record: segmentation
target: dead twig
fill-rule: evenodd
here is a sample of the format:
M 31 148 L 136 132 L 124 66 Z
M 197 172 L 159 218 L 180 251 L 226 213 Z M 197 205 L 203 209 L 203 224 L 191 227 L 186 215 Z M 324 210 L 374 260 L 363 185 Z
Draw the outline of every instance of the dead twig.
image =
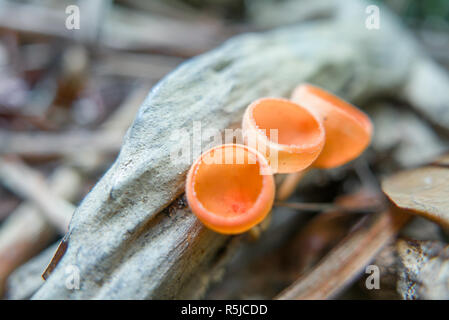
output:
M 79 152 L 80 148 L 94 150 L 103 153 L 110 153 L 115 152 L 120 148 L 123 137 L 121 133 L 113 132 L 86 133 L 85 131 L 77 131 L 79 132 L 55 133 L 14 133 L 0 132 L 0 154 L 13 154 L 21 156 L 56 156 L 73 154 Z
M 285 207 L 302 211 L 312 212 L 331 211 L 329 210 L 350 213 L 367 213 L 378 212 L 381 207 L 377 206 L 344 206 L 333 203 L 309 203 L 289 202 L 285 202 L 277 201 L 273 204 L 276 206 Z
M 23 198 L 32 202 L 38 207 L 45 216 L 61 233 L 65 233 L 75 208 L 73 205 L 54 194 L 45 181 L 44 177 L 36 171 L 27 166 L 18 160 L 12 160 L 4 157 L 0 159 L 0 181 L 9 189 Z
M 367 263 L 368 264 L 377 253 L 401 228 L 409 219 L 409 214 L 398 209 L 390 209 L 381 213 L 365 218 L 360 227 L 355 230 L 344 239 L 341 243 L 322 259 L 316 267 L 302 276 L 289 287 L 279 294 L 276 298 L 281 300 L 292 299 L 325 299 L 332 298 L 354 279 Z

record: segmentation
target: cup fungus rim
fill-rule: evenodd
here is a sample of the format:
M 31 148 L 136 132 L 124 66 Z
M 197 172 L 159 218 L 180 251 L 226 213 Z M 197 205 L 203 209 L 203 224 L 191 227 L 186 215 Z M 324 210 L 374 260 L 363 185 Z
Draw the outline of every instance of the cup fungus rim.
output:
M 265 98 L 260 98 L 252 102 L 247 108 L 244 115 L 243 120 L 248 119 L 248 125 L 251 126 L 251 129 L 259 133 L 260 133 L 257 138 L 263 139 L 264 143 L 270 147 L 278 151 L 291 152 L 307 152 L 308 149 L 320 147 L 320 145 L 324 146 L 325 136 L 325 131 L 324 126 L 317 113 L 312 110 L 307 108 L 296 102 L 288 99 L 276 97 L 263 97 Z M 317 140 L 311 143 L 297 144 L 286 144 L 278 143 L 271 141 L 265 133 L 258 128 L 252 111 L 256 107 L 262 103 L 267 100 L 272 100 L 287 104 L 294 105 L 303 110 L 307 112 L 316 123 L 319 134 L 314 140 Z M 246 136 L 247 134 L 246 130 L 242 133 Z
M 195 161 L 189 170 L 186 182 L 186 191 L 187 201 L 193 213 L 209 228 L 217 232 L 225 234 L 237 234 L 248 230 L 262 221 L 271 210 L 274 200 L 275 187 L 273 175 L 273 172 L 266 158 L 258 151 L 248 146 L 241 144 L 229 143 L 231 144 L 224 144 L 213 147 L 204 152 Z M 242 148 L 247 152 L 255 155 L 259 168 L 263 168 L 268 171 L 262 177 L 260 192 L 250 209 L 244 213 L 231 217 L 226 217 L 208 210 L 197 196 L 195 189 L 195 175 L 197 174 L 199 165 L 202 163 L 205 156 L 214 150 L 228 148 Z
M 360 129 L 361 137 L 356 139 L 360 148 L 357 153 L 352 153 L 352 156 L 347 156 L 337 161 L 338 157 L 327 155 L 325 152 L 328 141 L 327 137 L 330 137 L 330 133 L 326 132 L 326 139 L 323 151 L 317 158 L 313 165 L 314 167 L 325 168 L 334 168 L 346 164 L 355 159 L 370 145 L 374 129 L 373 124 L 369 116 L 363 111 L 351 103 L 323 88 L 309 83 L 302 83 L 295 88 L 291 97 L 293 101 L 299 101 L 308 97 L 318 103 L 322 103 L 325 109 L 329 108 L 329 116 L 322 112 L 319 106 L 304 104 L 307 109 L 316 109 L 317 114 L 319 114 L 326 131 L 327 127 L 326 121 L 331 120 L 332 123 L 338 123 L 333 119 L 332 115 L 338 115 L 340 121 L 336 127 L 342 130 L 345 126 L 349 126 Z M 302 91 L 307 96 L 303 97 L 299 95 Z M 325 153 L 327 160 L 322 160 Z M 357 151 L 357 146 L 353 148 Z
M 369 116 L 362 110 L 351 103 L 331 92 L 319 86 L 308 83 L 303 83 L 296 87 L 292 96 L 294 96 L 295 92 L 302 89 L 307 91 L 316 96 L 325 103 L 332 106 L 334 112 L 336 112 L 342 115 L 346 118 L 348 118 L 354 123 L 364 128 L 370 137 L 370 141 L 371 140 L 373 129 L 373 125 L 371 120 Z M 306 108 L 310 108 L 308 107 L 304 106 Z

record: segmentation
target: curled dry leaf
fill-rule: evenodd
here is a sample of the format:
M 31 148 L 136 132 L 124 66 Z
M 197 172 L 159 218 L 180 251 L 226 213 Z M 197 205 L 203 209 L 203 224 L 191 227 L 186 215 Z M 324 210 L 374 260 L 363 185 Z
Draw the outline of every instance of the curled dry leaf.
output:
M 449 299 L 449 246 L 437 241 L 411 241 L 399 240 L 396 245 L 400 262 L 399 273 L 399 278 L 397 286 L 397 290 L 404 299 Z
M 382 188 L 385 193 L 395 204 L 401 208 L 410 210 L 416 213 L 436 222 L 444 227 L 449 227 L 449 168 L 436 166 L 434 167 L 425 167 L 401 172 L 384 180 L 382 184 Z

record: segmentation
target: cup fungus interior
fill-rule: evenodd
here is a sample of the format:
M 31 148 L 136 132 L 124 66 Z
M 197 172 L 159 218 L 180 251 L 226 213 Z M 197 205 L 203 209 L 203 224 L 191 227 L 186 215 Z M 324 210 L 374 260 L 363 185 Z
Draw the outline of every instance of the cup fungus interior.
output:
M 326 132 L 326 140 L 323 150 L 314 163 L 314 167 L 327 168 L 333 168 L 344 164 L 358 157 L 370 143 L 373 128 L 369 117 L 363 112 L 351 104 L 321 88 L 306 84 L 298 87 L 295 91 L 292 97 L 293 100 L 301 103 L 308 108 L 312 108 L 317 111 L 321 118 Z
M 257 128 L 265 130 L 267 138 L 271 139 L 270 129 L 278 129 L 278 144 L 294 147 L 300 147 L 306 145 L 312 145 L 319 144 L 323 137 L 323 132 L 318 121 L 307 109 L 303 108 L 297 104 L 283 99 L 275 99 L 267 98 L 256 101 L 251 110 L 254 123 Z
M 304 85 L 305 90 L 307 90 L 313 94 L 325 100 L 330 103 L 335 107 L 339 109 L 343 112 L 349 117 L 351 117 L 358 123 L 362 126 L 367 128 L 372 126 L 371 122 L 367 116 L 360 110 L 356 107 L 340 98 L 325 90 L 315 86 L 311 85 Z
M 205 152 L 194 164 L 189 173 L 186 190 L 189 204 L 194 212 L 203 223 L 210 228 L 216 231 L 229 234 L 243 232 L 262 221 L 271 208 L 274 196 L 274 183 L 272 175 L 261 175 L 262 167 L 269 170 L 268 162 L 256 151 L 242 145 L 223 145 Z

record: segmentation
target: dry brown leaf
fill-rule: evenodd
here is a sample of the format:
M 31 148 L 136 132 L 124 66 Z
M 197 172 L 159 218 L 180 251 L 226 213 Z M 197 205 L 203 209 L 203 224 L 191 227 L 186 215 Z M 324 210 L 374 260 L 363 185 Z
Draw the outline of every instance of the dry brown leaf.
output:
M 401 208 L 409 210 L 436 222 L 445 227 L 449 227 L 449 168 L 434 166 L 436 167 L 425 167 L 401 172 L 390 177 L 384 180 L 382 184 L 382 188 L 385 193 L 395 204 Z

